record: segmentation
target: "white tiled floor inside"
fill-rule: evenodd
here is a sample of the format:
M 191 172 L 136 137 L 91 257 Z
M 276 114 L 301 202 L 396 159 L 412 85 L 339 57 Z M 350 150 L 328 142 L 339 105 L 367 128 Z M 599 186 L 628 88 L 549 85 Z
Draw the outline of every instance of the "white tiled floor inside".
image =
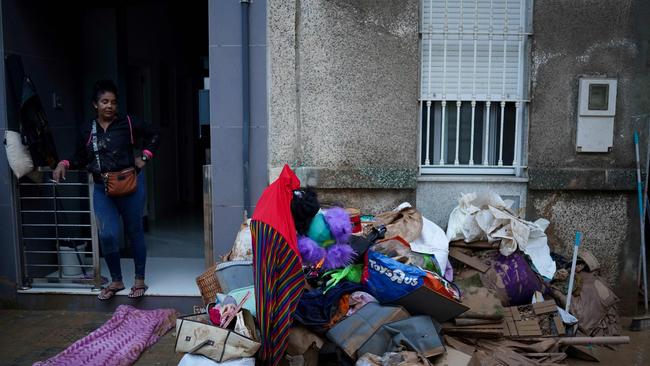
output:
M 146 282 L 149 287 L 146 293 L 147 296 L 201 296 L 195 280 L 205 269 L 205 260 L 200 258 L 147 257 Z M 88 288 L 76 286 L 64 287 L 58 285 L 49 287 L 41 286 L 18 292 L 25 293 L 57 293 L 80 294 L 97 295 Z M 123 297 L 129 294 L 129 288 L 133 285 L 134 273 L 134 267 L 133 260 L 129 258 L 121 259 L 122 274 L 124 282 L 127 289 L 116 294 Z M 101 259 L 101 274 L 110 280 L 110 274 L 104 260 Z
M 180 210 L 177 214 L 164 218 L 160 218 L 156 221 L 150 223 L 149 229 L 145 234 L 145 240 L 149 257 L 197 258 L 204 258 L 203 219 L 202 212 L 184 210 Z

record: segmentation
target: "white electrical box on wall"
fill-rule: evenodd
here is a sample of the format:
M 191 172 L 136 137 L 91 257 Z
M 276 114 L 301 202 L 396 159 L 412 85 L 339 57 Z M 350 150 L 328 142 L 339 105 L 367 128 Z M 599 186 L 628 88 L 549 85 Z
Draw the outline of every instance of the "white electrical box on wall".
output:
M 577 128 L 576 149 L 579 152 L 610 152 L 613 145 L 614 122 L 616 107 L 616 97 L 617 79 L 591 78 L 580 78 L 579 83 Z

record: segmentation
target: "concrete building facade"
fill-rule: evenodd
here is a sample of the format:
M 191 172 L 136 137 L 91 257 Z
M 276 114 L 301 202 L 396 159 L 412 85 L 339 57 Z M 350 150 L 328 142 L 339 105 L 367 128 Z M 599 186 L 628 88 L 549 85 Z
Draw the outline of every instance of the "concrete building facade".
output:
M 414 203 L 423 214 L 443 228 L 461 193 L 491 190 L 512 201 L 527 219 L 547 218 L 552 222 L 547 232 L 552 250 L 569 253 L 575 231 L 584 231 L 584 245 L 595 253 L 603 265 L 603 271 L 624 301 L 626 313 L 635 311 L 635 274 L 639 252 L 638 211 L 635 188 L 634 129 L 641 133 L 641 156 L 645 157 L 648 138 L 650 58 L 650 27 L 643 21 L 650 16 L 650 7 L 640 0 L 585 0 L 568 2 L 557 0 L 526 0 L 505 2 L 506 9 L 517 2 L 522 15 L 520 59 L 520 100 L 508 99 L 517 114 L 509 141 L 516 141 L 512 161 L 518 160 L 512 174 L 488 174 L 484 171 L 437 173 L 421 159 L 437 146 L 425 150 L 426 103 L 422 96 L 423 56 L 428 30 L 423 27 L 423 15 L 434 1 L 422 0 L 330 0 L 254 1 L 248 4 L 249 45 L 242 44 L 241 2 L 209 0 L 207 5 L 211 166 L 213 246 L 215 255 L 227 253 L 234 239 L 245 208 L 242 139 L 244 133 L 242 48 L 249 47 L 250 126 L 249 198 L 252 210 L 261 192 L 286 162 L 294 168 L 304 185 L 316 187 L 323 202 L 342 202 L 371 214 L 385 211 L 406 200 Z M 612 150 L 604 153 L 576 152 L 579 78 L 583 77 L 612 78 L 618 81 Z M 16 242 L 16 215 L 11 193 L 0 195 L 0 219 L 9 230 L 2 230 L 5 253 L 1 267 L 2 297 L 14 301 L 18 265 Z M 6 18 L 16 7 L 15 2 L 2 1 L 4 53 L 11 38 Z M 2 192 L 11 192 L 14 182 L 7 167 L 0 169 Z M 0 118 L 0 133 L 7 127 L 5 113 Z M 434 99 L 433 109 L 439 116 L 439 99 Z M 52 123 L 64 118 L 51 111 Z M 4 88 L 0 88 L 0 110 L 4 101 Z M 456 113 L 456 104 L 449 102 L 449 113 Z M 433 50 L 430 57 L 443 57 Z M 431 15 L 446 13 L 441 8 Z M 493 2 L 477 1 L 480 6 Z M 471 40 L 464 52 L 472 49 Z M 454 154 L 443 149 L 441 154 Z
M 422 40 L 421 17 L 427 1 L 273 1 L 269 3 L 269 170 L 271 178 L 284 161 L 297 166 L 304 183 L 317 187 L 323 199 L 345 202 L 371 212 L 389 209 L 404 199 L 415 202 L 424 215 L 444 228 L 461 193 L 492 190 L 509 199 L 530 219 L 545 217 L 552 222 L 547 232 L 552 249 L 564 254 L 570 253 L 576 230 L 585 234 L 584 246 L 593 251 L 603 264 L 603 273 L 619 289 L 628 313 L 634 308 L 634 279 L 639 251 L 638 218 L 633 131 L 641 132 L 641 156 L 645 154 L 648 131 L 648 53 L 649 29 L 642 21 L 650 9 L 640 1 L 548 1 L 522 2 L 531 9 L 531 35 L 526 57 L 528 100 L 527 115 L 523 124 L 523 172 L 513 175 L 457 174 L 424 174 L 418 161 L 422 120 L 419 103 Z M 608 153 L 581 153 L 576 151 L 579 77 L 604 77 L 618 79 L 613 147 Z

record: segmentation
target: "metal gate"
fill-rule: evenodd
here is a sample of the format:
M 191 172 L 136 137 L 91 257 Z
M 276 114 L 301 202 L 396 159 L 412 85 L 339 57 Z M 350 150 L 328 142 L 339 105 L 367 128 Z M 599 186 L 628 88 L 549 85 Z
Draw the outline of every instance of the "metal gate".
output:
M 67 171 L 66 180 L 56 183 L 52 180 L 52 171 L 48 169 L 35 172 L 38 183 L 25 178 L 19 180 L 17 192 L 20 254 L 21 258 L 21 290 L 35 287 L 86 287 L 94 291 L 101 289 L 101 282 L 98 240 L 95 219 L 93 214 L 92 181 L 85 171 Z

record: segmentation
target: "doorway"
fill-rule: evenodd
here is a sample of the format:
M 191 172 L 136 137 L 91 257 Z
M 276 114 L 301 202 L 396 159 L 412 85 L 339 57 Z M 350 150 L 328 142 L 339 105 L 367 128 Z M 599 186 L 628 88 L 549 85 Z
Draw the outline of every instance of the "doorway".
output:
M 77 130 L 80 124 L 92 120 L 91 97 L 92 84 L 99 79 L 112 79 L 118 84 L 120 112 L 135 116 L 159 127 L 162 145 L 145 169 L 147 184 L 147 203 L 143 219 L 148 253 L 147 276 L 150 287 L 148 294 L 164 294 L 164 289 L 150 282 L 164 275 L 172 264 L 175 269 L 173 276 L 192 280 L 174 283 L 193 288 L 193 281 L 204 266 L 202 179 L 202 166 L 207 163 L 210 135 L 209 127 L 199 124 L 199 91 L 203 89 L 208 75 L 208 1 L 148 0 L 116 1 L 107 6 L 105 2 L 90 1 L 46 2 L 34 0 L 3 0 L 3 21 L 6 53 L 21 56 L 26 72 L 37 86 L 60 158 L 73 154 Z M 123 277 L 128 280 L 133 266 L 126 238 L 123 244 Z M 102 274 L 108 273 L 102 260 Z

